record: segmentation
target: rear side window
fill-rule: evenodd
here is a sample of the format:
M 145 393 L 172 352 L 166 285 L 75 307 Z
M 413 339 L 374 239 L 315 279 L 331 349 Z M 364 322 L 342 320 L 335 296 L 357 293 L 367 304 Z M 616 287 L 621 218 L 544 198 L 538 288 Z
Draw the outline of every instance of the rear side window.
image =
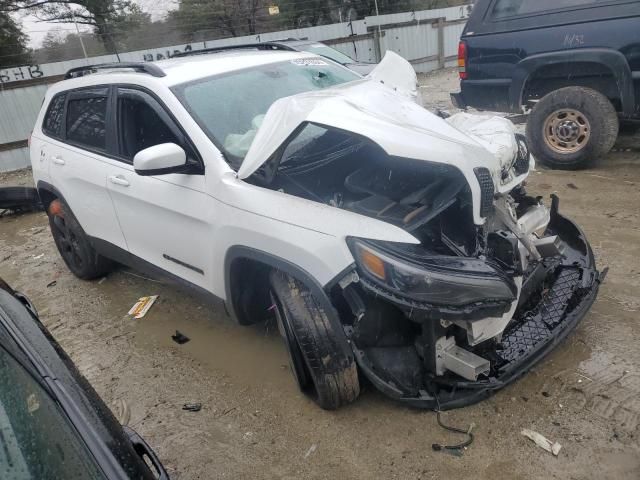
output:
M 67 94 L 65 93 L 55 95 L 50 103 L 42 125 L 43 132 L 48 135 L 54 137 L 61 137 L 61 130 L 63 119 L 65 102 Z
M 106 150 L 106 121 L 108 98 L 105 88 L 104 95 L 97 93 L 84 93 L 78 96 L 72 95 L 69 99 L 67 107 L 66 126 L 66 137 L 67 141 L 94 149 Z
M 542 13 L 540 12 L 558 10 L 575 7 L 581 7 L 605 3 L 612 3 L 612 0 L 538 0 L 534 1 L 528 0 L 497 0 L 494 5 L 491 15 L 492 19 L 500 19 Z

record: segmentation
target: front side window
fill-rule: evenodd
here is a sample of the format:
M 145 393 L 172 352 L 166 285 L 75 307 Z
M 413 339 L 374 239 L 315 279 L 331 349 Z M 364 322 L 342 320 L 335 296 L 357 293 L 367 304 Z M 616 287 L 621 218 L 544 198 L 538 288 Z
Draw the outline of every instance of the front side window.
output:
M 185 147 L 180 139 L 175 127 L 157 102 L 151 97 L 139 91 L 130 89 L 118 89 L 118 128 L 120 143 L 120 155 L 130 161 L 141 150 L 163 143 L 173 143 Z
M 0 479 L 29 480 L 52 479 L 105 479 L 87 448 L 61 408 L 39 382 L 4 348 L 0 346 Z
M 305 92 L 323 89 L 359 79 L 356 73 L 317 57 L 310 57 L 275 63 L 214 76 L 174 87 L 174 92 L 213 142 L 220 146 L 232 166 L 237 169 L 245 156 L 270 106 L 276 101 L 281 98 Z
M 65 102 L 67 94 L 66 93 L 56 94 L 51 101 L 44 119 L 42 127 L 43 132 L 48 135 L 54 137 L 59 137 L 61 134 L 61 130 L 63 119 Z
M 499 19 L 525 15 L 541 13 L 542 12 L 562 9 L 574 7 L 581 7 L 601 3 L 611 3 L 611 0 L 538 0 L 534 1 L 528 0 L 497 0 L 491 14 L 492 18 Z
M 337 130 L 313 124 L 306 124 L 299 134 L 295 136 L 285 148 L 279 163 L 282 173 L 292 173 L 302 171 L 309 171 L 323 166 L 357 151 L 365 145 L 363 141 L 354 135 Z
M 104 95 L 100 94 L 84 93 L 78 96 L 72 96 L 68 101 L 66 123 L 66 139 L 71 142 L 94 149 L 106 150 L 106 118 L 108 99 L 105 88 Z

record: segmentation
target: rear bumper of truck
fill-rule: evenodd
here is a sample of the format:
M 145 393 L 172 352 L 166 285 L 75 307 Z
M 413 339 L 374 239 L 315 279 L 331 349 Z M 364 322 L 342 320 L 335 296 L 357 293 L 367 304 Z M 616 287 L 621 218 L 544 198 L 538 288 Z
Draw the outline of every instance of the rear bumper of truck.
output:
M 461 109 L 472 107 L 480 110 L 511 113 L 521 113 L 519 93 L 516 96 L 512 89 L 512 79 L 461 80 L 460 85 L 460 92 L 450 94 L 451 100 L 455 107 Z

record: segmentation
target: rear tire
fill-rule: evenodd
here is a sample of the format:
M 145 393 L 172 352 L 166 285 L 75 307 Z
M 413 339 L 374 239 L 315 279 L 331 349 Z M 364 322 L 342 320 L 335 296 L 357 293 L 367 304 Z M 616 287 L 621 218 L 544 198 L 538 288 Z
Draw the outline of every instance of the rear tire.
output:
M 357 369 L 353 355 L 347 345 L 340 341 L 339 335 L 345 335 L 342 331 L 336 332 L 327 315 L 308 289 L 299 281 L 280 271 L 272 271 L 270 279 L 278 319 L 288 351 L 293 374 L 301 390 L 308 395 L 323 409 L 333 410 L 352 402 L 357 398 L 360 392 Z
M 595 90 L 583 87 L 566 87 L 554 91 L 542 98 L 534 107 L 529 117 L 526 128 L 526 134 L 532 153 L 537 160 L 553 169 L 575 170 L 586 168 L 607 154 L 613 146 L 617 138 L 619 126 L 617 113 L 608 98 Z
M 57 247 L 65 263 L 71 272 L 80 279 L 89 280 L 102 276 L 109 272 L 113 267 L 112 261 L 98 254 L 93 247 L 79 223 L 67 205 L 59 199 L 52 201 L 47 211 L 51 232 Z

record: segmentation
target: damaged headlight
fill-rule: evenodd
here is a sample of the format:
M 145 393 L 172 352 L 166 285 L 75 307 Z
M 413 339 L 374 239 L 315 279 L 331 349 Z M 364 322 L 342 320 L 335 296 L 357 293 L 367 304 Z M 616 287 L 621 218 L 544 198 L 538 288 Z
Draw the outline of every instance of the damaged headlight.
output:
M 512 281 L 482 260 L 470 258 L 438 256 L 423 259 L 418 263 L 398 256 L 381 246 L 381 242 L 374 242 L 351 239 L 349 245 L 364 280 L 385 288 L 410 299 L 435 305 L 454 306 L 463 306 L 479 302 L 498 301 L 514 301 L 516 297 L 516 288 Z

